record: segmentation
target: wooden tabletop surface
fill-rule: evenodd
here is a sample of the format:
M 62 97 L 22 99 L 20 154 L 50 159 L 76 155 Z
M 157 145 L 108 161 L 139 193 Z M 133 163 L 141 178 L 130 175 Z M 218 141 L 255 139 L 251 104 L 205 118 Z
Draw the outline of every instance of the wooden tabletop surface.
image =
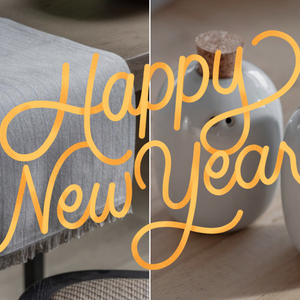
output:
M 170 267 L 157 271 L 152 271 L 152 300 L 185 300 L 262 299 L 267 300 L 300 299 L 300 255 L 293 245 L 285 227 L 282 209 L 280 190 L 278 190 L 269 208 L 259 219 L 246 230 L 230 234 L 210 235 L 191 233 L 183 253 Z M 251 45 L 251 40 L 258 34 L 269 29 L 280 30 L 290 35 L 300 44 L 299 17 L 300 1 L 244 1 L 226 0 L 206 1 L 178 0 L 152 16 L 152 63 L 162 61 L 169 64 L 172 68 L 176 68 L 180 54 L 186 56 L 196 53 L 194 41 L 197 35 L 208 30 L 225 30 L 239 34 L 246 40 L 245 59 L 262 68 L 271 78 L 279 90 L 291 76 L 294 66 L 294 57 L 290 46 L 277 38 L 268 38 L 255 47 Z M 159 229 L 152 231 L 152 263 L 157 263 L 166 259 L 176 250 L 183 231 L 174 229 Z M 292 114 L 300 105 L 300 88 L 299 78 L 290 91 L 281 98 L 285 125 Z M 160 193 L 155 186 L 155 169 L 152 174 L 152 222 L 172 220 L 165 209 Z M 152 94 L 155 98 L 163 80 L 163 74 L 157 74 L 152 83 Z
M 136 84 L 135 86 L 138 91 L 141 87 L 141 77 L 144 65 L 148 62 L 149 42 L 149 12 L 148 1 L 128 0 L 130 1 L 114 0 L 91 0 L 87 1 L 83 0 L 0 0 L 0 17 L 8 18 L 34 28 L 56 35 L 61 36 L 92 47 L 113 52 L 121 56 L 128 62 L 129 66 L 136 77 Z

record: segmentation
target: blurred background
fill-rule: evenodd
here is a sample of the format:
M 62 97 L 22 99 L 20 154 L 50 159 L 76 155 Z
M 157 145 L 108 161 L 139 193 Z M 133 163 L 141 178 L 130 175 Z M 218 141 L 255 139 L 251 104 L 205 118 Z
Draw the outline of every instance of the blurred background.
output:
M 278 190 L 276 196 L 268 210 L 251 226 L 246 230 L 232 234 L 210 236 L 191 233 L 186 247 L 180 257 L 168 268 L 152 272 L 152 299 L 272 299 L 300 299 L 300 256 L 291 242 L 285 227 L 281 204 L 280 190 Z M 221 30 L 236 33 L 244 39 L 245 45 L 243 58 L 259 67 L 271 78 L 278 90 L 288 81 L 293 71 L 295 60 L 292 48 L 284 41 L 278 38 L 266 38 L 256 46 L 251 46 L 252 39 L 263 31 L 270 30 L 283 31 L 300 43 L 300 2 L 295 0 L 269 0 L 265 1 L 255 0 L 250 1 L 224 0 L 209 1 L 187 0 L 162 1 L 152 0 L 151 45 L 151 63 L 160 62 L 167 63 L 173 70 L 177 68 L 179 57 L 196 53 L 195 38 L 201 33 L 213 30 Z M 172 229 L 160 229 L 152 231 L 152 263 L 160 262 L 169 257 L 177 247 L 183 231 Z M 294 85 L 281 99 L 285 127 L 291 115 L 300 105 L 300 88 L 299 79 Z M 152 174 L 152 221 L 172 220 L 164 209 L 160 194 L 155 185 L 155 170 Z M 165 79 L 165 73 L 158 71 L 152 79 L 152 102 L 156 101 L 157 94 Z M 161 243 L 168 236 L 168 243 Z

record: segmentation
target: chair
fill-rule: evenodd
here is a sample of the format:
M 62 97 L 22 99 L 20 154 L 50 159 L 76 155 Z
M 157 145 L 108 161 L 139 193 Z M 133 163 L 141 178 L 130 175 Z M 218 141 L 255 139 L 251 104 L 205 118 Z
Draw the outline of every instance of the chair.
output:
M 149 300 L 149 271 L 135 271 L 113 270 L 91 270 L 89 271 L 80 271 L 61 274 L 46 278 L 31 285 L 22 295 L 18 300 Z

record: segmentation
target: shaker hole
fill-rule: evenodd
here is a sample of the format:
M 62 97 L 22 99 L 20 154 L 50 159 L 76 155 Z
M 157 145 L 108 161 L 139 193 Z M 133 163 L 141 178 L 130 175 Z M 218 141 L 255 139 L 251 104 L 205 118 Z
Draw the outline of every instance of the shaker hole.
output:
M 230 117 L 228 118 L 226 118 L 225 121 L 228 126 L 232 126 L 234 123 L 234 119 Z

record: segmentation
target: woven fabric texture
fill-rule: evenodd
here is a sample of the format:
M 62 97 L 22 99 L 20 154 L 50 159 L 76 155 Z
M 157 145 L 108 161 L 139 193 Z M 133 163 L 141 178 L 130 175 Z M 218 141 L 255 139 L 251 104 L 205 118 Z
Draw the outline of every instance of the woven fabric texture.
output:
M 86 117 L 82 114 L 66 112 L 57 116 L 61 110 L 38 106 L 32 110 L 28 104 L 41 100 L 52 105 L 60 101 L 62 81 L 63 65 L 68 64 L 69 72 L 69 84 L 66 104 L 75 109 L 84 108 L 86 104 L 87 84 L 93 57 L 98 57 L 91 103 L 92 108 L 101 103 L 104 89 L 109 79 L 118 72 L 131 73 L 124 59 L 113 53 L 85 46 L 63 38 L 42 32 L 7 19 L 0 18 L 0 125 L 9 112 L 17 107 L 20 111 L 8 125 L 7 140 L 12 150 L 20 155 L 33 153 L 42 147 L 51 131 L 56 118 L 61 119 L 61 127 L 54 127 L 57 134 L 50 147 L 42 155 L 25 160 L 14 157 L 1 143 L 0 150 L 1 175 L 0 180 L 0 241 L 4 240 L 10 227 L 15 209 L 23 166 L 28 166 L 41 210 L 49 206 L 49 230 L 45 234 L 41 232 L 29 188 L 25 188 L 20 212 L 14 234 L 8 245 L 0 254 L 0 269 L 24 262 L 35 256 L 37 252 L 47 252 L 65 242 L 69 242 L 72 237 L 78 237 L 94 228 L 103 224 L 92 222 L 90 218 L 78 229 L 66 229 L 61 223 L 57 215 L 58 201 L 65 190 L 69 189 L 66 204 L 71 205 L 81 197 L 78 190 L 71 191 L 70 186 L 78 185 L 82 192 L 82 201 L 80 207 L 72 213 L 63 213 L 68 223 L 74 223 L 82 217 L 88 205 L 95 183 L 100 184 L 95 207 L 96 214 L 100 215 L 104 208 L 110 183 L 115 183 L 114 203 L 117 209 L 122 209 L 126 196 L 125 172 L 132 174 L 133 169 L 134 155 L 121 165 L 108 164 L 100 160 L 86 143 L 82 146 L 88 140 L 87 136 L 91 135 L 93 142 L 100 153 L 111 159 L 121 158 L 130 149 L 134 154 L 135 138 L 135 116 L 128 113 L 118 122 L 111 121 L 103 111 L 90 115 L 90 134 L 86 134 L 84 122 Z M 109 99 L 110 108 L 113 114 L 118 113 L 123 103 L 126 80 L 118 80 L 112 88 Z M 52 175 L 60 158 L 77 144 L 81 146 L 66 158 L 55 179 Z M 109 215 L 106 221 L 114 221 L 113 215 Z M 135 102 L 133 93 L 132 101 Z
M 87 281 L 71 285 L 63 289 L 51 298 L 51 300 L 149 300 L 149 279 L 134 279 L 114 278 L 112 279 L 104 279 Z

